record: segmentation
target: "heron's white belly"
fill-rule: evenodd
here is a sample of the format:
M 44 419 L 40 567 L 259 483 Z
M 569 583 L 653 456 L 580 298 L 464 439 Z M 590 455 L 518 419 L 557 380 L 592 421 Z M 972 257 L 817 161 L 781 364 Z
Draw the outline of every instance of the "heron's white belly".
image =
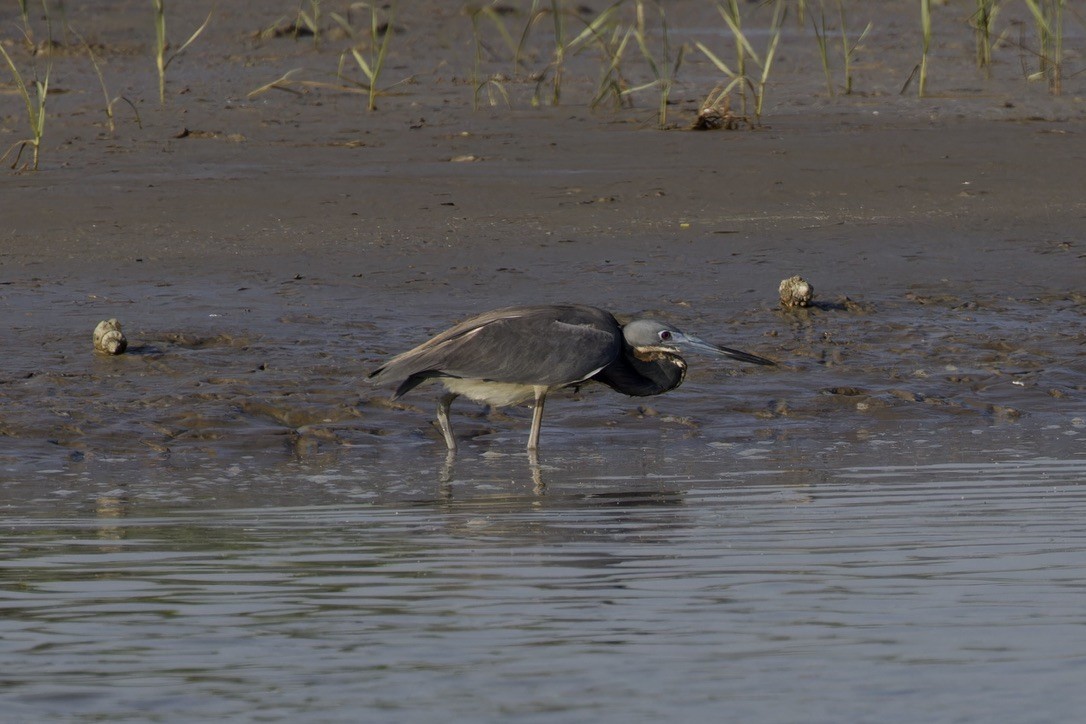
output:
M 495 407 L 501 407 L 519 404 L 534 399 L 534 387 L 530 385 L 445 377 L 440 379 L 442 383 L 449 391 Z

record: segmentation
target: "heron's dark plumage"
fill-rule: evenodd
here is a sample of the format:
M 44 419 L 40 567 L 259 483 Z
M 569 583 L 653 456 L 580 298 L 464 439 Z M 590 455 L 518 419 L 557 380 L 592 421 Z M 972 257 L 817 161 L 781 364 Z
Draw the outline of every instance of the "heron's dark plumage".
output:
M 632 396 L 656 395 L 681 385 L 688 367 L 675 346 L 680 343 L 755 364 L 774 364 L 766 359 L 735 350 L 707 344 L 667 324 L 639 319 L 623 327 L 610 312 L 580 304 L 511 307 L 488 312 L 465 321 L 412 349 L 393 358 L 369 376 L 375 384 L 398 383 L 393 400 L 432 378 L 440 380 L 449 391 L 439 404 L 438 419 L 450 450 L 455 447 L 448 419 L 449 404 L 460 394 L 494 405 L 514 404 L 534 398 L 536 407 L 529 443 L 530 450 L 537 445 L 543 404 L 548 391 L 593 380 Z
M 431 377 L 448 377 L 551 387 L 560 387 L 580 382 L 615 360 L 622 351 L 621 326 L 610 313 L 593 307 L 570 305 L 540 307 L 511 307 L 482 314 L 453 327 L 419 346 L 394 358 L 370 375 L 376 384 L 394 380 L 402 380 L 393 397 L 399 397 Z
M 664 393 L 680 386 L 685 378 L 687 363 L 678 355 L 665 352 L 654 352 L 641 355 L 642 359 L 636 354 L 620 355 L 610 364 L 591 378 L 619 392 L 632 396 L 650 396 Z

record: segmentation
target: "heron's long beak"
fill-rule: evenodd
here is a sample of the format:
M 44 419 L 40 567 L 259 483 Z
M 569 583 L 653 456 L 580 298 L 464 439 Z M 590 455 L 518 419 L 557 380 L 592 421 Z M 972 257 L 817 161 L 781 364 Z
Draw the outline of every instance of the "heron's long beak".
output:
M 765 358 L 745 352 L 709 343 L 691 335 L 684 334 L 672 336 L 674 341 L 705 352 L 728 357 L 736 360 L 753 364 L 774 366 L 775 362 Z

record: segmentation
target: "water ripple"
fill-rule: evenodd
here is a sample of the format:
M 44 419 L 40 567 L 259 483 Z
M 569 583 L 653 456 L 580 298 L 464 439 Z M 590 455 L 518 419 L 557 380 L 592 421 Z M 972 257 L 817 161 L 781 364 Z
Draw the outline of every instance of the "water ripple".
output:
M 380 502 L 199 509 L 167 508 L 157 515 L 39 517 L 14 515 L 2 520 L 0 652 L 19 664 L 3 674 L 5 707 L 18 718 L 169 720 L 178 716 L 350 720 L 362 712 L 399 721 L 425 721 L 442 715 L 488 722 L 506 718 L 627 720 L 662 717 L 671 712 L 708 716 L 726 707 L 738 717 L 763 721 L 1071 719 L 1085 702 L 1080 683 L 1086 664 L 1081 597 L 1086 587 L 1086 460 L 1032 459 L 973 464 L 845 467 L 805 482 L 793 472 L 751 471 L 740 479 L 703 478 L 609 481 L 610 492 L 578 492 L 559 483 L 546 495 L 512 492 Z

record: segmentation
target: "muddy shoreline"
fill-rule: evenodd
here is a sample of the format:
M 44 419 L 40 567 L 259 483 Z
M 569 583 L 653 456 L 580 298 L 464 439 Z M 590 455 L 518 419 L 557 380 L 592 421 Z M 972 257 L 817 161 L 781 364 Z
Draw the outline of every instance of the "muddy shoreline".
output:
M 326 91 L 247 93 L 293 63 L 325 64 L 336 52 L 291 40 L 251 41 L 252 18 L 231 10 L 177 62 L 167 105 L 151 104 L 149 69 L 119 51 L 107 57 L 106 71 L 119 91 L 143 98 L 140 128 L 121 115 L 113 135 L 102 129 L 90 71 L 73 56 L 56 60 L 57 97 L 39 172 L 0 176 L 0 208 L 9 233 L 0 252 L 0 296 L 9 315 L 0 370 L 0 460 L 6 477 L 66 465 L 123 459 L 277 457 L 397 455 L 440 438 L 429 426 L 432 400 L 424 394 L 392 407 L 360 381 L 380 360 L 471 314 L 505 304 L 571 301 L 600 305 L 622 314 L 651 312 L 705 337 L 780 360 L 771 375 L 697 361 L 684 388 L 641 409 L 641 402 L 589 390 L 580 403 L 560 404 L 546 422 L 559 449 L 598 431 L 618 449 L 641 445 L 646 436 L 671 434 L 703 444 L 786 437 L 798 456 L 846 440 L 894 439 L 902 456 L 914 456 L 901 430 L 940 427 L 968 441 L 977 427 L 993 425 L 1040 451 L 1063 453 L 1081 442 L 1086 414 L 1082 325 L 1086 242 L 1084 108 L 1075 86 L 1057 100 L 1002 68 L 985 84 L 946 40 L 935 93 L 925 100 L 890 93 L 894 56 L 912 53 L 902 39 L 859 68 L 869 94 L 848 99 L 820 96 L 808 46 L 798 44 L 782 65 L 771 104 L 758 130 L 703 132 L 655 129 L 649 102 L 618 113 L 593 112 L 584 103 L 538 108 L 471 108 L 471 93 L 450 67 L 470 67 L 470 36 L 455 13 L 438 7 L 412 18 L 395 40 L 390 73 L 416 80 L 368 115 L 356 95 Z M 483 416 L 469 409 L 465 426 L 478 448 L 520 451 L 524 411 Z M 797 272 L 814 282 L 821 307 L 794 314 L 776 310 L 776 284 Z M 96 357 L 89 341 L 96 322 L 122 319 L 132 347 L 119 358 Z M 701 66 L 677 96 L 675 124 L 686 124 L 696 110 Z M 83 33 L 123 46 L 113 20 Z M 5 142 L 19 134 L 14 108 L 3 119 Z M 422 52 L 434 37 L 444 38 L 436 56 Z

